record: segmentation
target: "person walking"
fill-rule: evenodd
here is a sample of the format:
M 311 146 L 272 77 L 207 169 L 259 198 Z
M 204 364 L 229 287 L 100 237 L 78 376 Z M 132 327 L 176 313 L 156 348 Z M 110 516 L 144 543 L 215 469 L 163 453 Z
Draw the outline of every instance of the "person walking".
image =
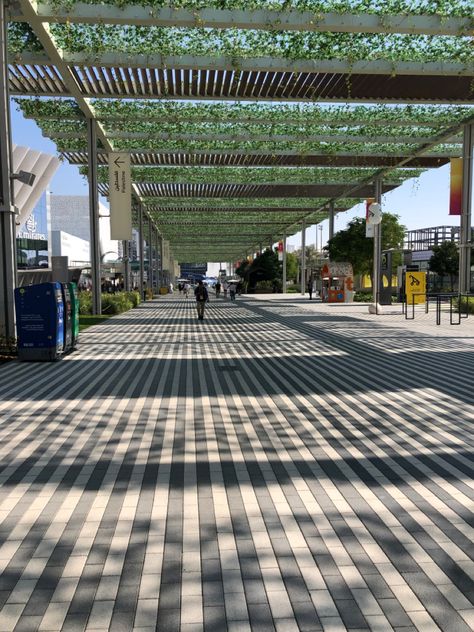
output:
M 184 285 L 183 290 L 185 298 L 187 299 L 189 295 L 190 285 L 188 282 L 185 282 Z
M 228 280 L 224 280 L 223 285 L 222 283 L 224 298 L 225 300 L 227 297 L 228 289 L 229 285 L 227 281 Z
M 313 281 L 311 278 L 308 282 L 307 288 L 309 295 L 309 299 L 312 300 L 313 286 Z
M 206 288 L 203 283 L 201 279 L 195 289 L 196 304 L 198 315 L 198 319 L 203 320 L 204 318 L 204 311 L 206 302 L 209 300 L 207 288 Z
M 228 289 L 229 289 L 230 300 L 233 301 L 235 301 L 236 293 L 236 284 L 233 282 L 231 282 Z
M 215 285 L 215 292 L 216 298 L 219 298 L 220 295 L 221 285 L 219 281 L 217 281 Z

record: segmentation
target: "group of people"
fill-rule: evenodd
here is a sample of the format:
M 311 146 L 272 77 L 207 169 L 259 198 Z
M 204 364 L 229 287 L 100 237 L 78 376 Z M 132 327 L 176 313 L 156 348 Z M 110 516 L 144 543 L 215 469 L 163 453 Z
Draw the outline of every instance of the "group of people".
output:
M 235 301 L 235 299 L 238 289 L 238 287 L 236 283 L 232 281 L 230 283 L 225 280 L 221 284 L 219 280 L 215 285 L 216 298 L 220 298 L 221 289 L 222 289 L 224 300 L 229 295 L 231 301 Z
M 188 298 L 191 287 L 189 283 L 187 282 L 182 282 L 178 283 L 178 290 L 180 294 L 185 296 L 185 298 Z

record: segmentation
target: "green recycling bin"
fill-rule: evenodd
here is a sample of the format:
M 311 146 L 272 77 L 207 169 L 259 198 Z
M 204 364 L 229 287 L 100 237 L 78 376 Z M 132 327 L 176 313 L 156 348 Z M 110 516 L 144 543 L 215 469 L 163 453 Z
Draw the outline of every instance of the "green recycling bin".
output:
M 79 333 L 79 300 L 77 286 L 74 282 L 68 283 L 71 305 L 72 334 L 72 347 L 73 349 L 77 348 Z

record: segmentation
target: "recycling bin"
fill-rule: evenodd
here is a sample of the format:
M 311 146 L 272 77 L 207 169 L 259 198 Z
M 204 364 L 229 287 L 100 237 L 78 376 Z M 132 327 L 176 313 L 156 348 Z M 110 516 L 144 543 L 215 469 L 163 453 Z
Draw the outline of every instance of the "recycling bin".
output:
M 72 348 L 76 350 L 79 336 L 79 301 L 77 285 L 73 282 L 68 283 L 71 303 L 72 317 Z
M 72 323 L 72 310 L 70 292 L 68 283 L 61 283 L 61 287 L 64 309 L 64 344 L 63 353 L 68 353 L 72 351 L 73 346 Z
M 57 360 L 62 356 L 64 345 L 64 307 L 61 284 L 56 282 L 50 282 L 15 288 L 16 323 L 19 361 L 52 361 Z

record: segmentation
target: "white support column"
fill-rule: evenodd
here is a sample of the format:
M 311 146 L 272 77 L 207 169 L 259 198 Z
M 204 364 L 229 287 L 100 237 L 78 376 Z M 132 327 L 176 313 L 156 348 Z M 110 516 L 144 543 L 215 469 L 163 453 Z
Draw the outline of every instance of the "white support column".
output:
M 148 270 L 147 285 L 150 290 L 153 286 L 153 250 L 152 227 L 152 220 L 150 215 L 148 215 Z
M 124 275 L 124 291 L 130 291 L 130 242 L 126 240 L 122 241 L 123 247 L 123 253 Z
M 155 291 L 155 295 L 159 290 L 160 283 L 159 264 L 159 241 L 160 241 L 158 229 L 155 225 L 155 272 L 156 276 Z
M 88 170 L 89 192 L 89 209 L 90 231 L 90 251 L 92 286 L 92 313 L 96 315 L 101 314 L 101 270 L 100 249 L 99 226 L 99 209 L 97 167 L 97 138 L 96 123 L 94 119 L 90 118 L 87 121 L 88 151 Z
M 287 246 L 287 239 L 286 234 L 284 234 L 283 239 L 283 259 L 282 282 L 282 291 L 285 295 L 287 291 L 287 273 L 286 269 L 287 261 L 287 254 L 286 250 Z
M 334 202 L 330 202 L 329 209 L 329 240 L 333 238 L 334 234 L 334 225 L 335 217 Z
M 16 284 L 16 246 L 15 213 L 11 176 L 12 172 L 10 108 L 8 84 L 7 20 L 5 13 L 5 2 L 0 0 L 0 336 L 10 340 L 16 336 L 15 325 L 14 292 Z
M 381 223 L 378 224 L 374 225 L 374 243 L 373 266 L 373 288 L 372 286 L 373 294 L 373 302 L 372 311 L 376 314 L 379 310 L 378 294 L 380 290 L 380 277 L 381 255 Z M 378 177 L 375 181 L 375 190 L 374 194 L 375 202 L 381 205 L 382 191 L 382 179 Z
M 463 170 L 462 193 L 462 209 L 460 229 L 459 258 L 459 292 L 464 293 L 470 292 L 471 273 L 472 221 L 473 168 L 474 123 L 464 125 L 463 148 Z
M 140 202 L 138 211 L 139 213 L 139 264 L 139 289 L 140 295 L 142 300 L 145 300 L 144 285 L 144 264 L 145 244 L 143 226 L 143 207 Z
M 161 286 L 164 286 L 164 238 L 162 234 L 160 237 L 160 282 Z
M 301 256 L 300 273 L 301 295 L 304 296 L 306 288 L 306 251 L 305 253 L 306 245 L 306 223 L 303 219 L 302 226 L 302 243 Z

